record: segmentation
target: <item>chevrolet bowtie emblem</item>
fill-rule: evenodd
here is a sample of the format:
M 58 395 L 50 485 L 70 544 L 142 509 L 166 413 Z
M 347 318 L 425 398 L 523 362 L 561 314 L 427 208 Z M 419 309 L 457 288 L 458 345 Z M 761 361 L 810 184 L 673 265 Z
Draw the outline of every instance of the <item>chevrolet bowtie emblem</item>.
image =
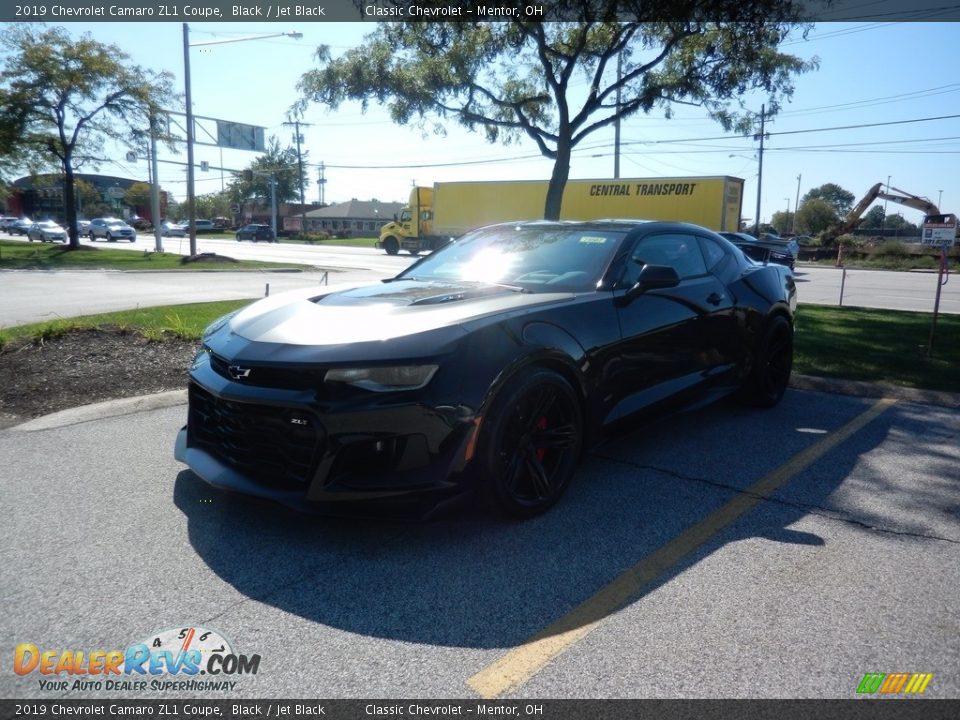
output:
M 237 380 L 242 380 L 248 378 L 251 372 L 251 369 L 235 365 L 228 366 L 228 371 L 232 379 Z

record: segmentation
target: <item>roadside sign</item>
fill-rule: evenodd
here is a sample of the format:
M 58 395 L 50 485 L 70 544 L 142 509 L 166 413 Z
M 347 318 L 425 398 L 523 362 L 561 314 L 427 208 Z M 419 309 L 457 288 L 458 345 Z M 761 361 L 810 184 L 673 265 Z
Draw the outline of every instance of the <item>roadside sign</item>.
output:
M 240 212 L 240 206 L 237 204 L 233 204 L 231 207 L 231 212 L 234 214 L 239 214 Z
M 927 216 L 923 222 L 922 231 L 922 244 L 949 248 L 955 244 L 956 240 L 958 221 L 956 215 L 950 214 Z

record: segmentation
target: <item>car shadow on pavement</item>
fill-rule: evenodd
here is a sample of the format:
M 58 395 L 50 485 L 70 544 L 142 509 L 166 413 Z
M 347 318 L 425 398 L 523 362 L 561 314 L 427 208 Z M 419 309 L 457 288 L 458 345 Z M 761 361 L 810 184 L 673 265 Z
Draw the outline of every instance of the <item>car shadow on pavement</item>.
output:
M 630 568 L 675 539 L 795 455 L 870 407 L 873 401 L 792 391 L 776 409 L 757 413 L 726 402 L 623 433 L 587 455 L 566 498 L 547 515 L 523 522 L 506 521 L 478 511 L 467 511 L 428 523 L 410 524 L 380 520 L 361 521 L 299 515 L 277 505 L 213 490 L 188 470 L 178 474 L 173 499 L 187 519 L 190 542 L 200 558 L 223 580 L 250 598 L 317 623 L 366 636 L 452 647 L 501 648 L 517 646 L 562 617 Z M 871 506 L 831 509 L 837 492 L 866 456 L 889 436 L 895 413 L 888 410 L 847 442 L 834 449 L 730 525 L 721 527 L 627 600 L 634 604 L 729 546 L 745 539 L 791 546 L 796 553 L 819 553 L 827 541 L 815 533 L 790 527 L 813 511 L 843 522 L 845 514 L 854 513 L 862 525 L 873 522 Z M 616 608 L 578 614 L 576 624 L 601 620 Z M 893 485 L 873 492 L 890 492 L 892 503 L 903 490 Z

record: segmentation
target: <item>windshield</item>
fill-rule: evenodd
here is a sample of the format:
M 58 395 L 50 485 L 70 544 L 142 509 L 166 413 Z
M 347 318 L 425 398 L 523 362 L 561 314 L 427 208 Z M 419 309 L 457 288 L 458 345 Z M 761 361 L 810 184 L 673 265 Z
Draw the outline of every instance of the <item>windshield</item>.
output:
M 595 290 L 626 233 L 622 230 L 547 225 L 543 227 L 519 226 L 500 226 L 476 231 L 432 254 L 397 277 L 430 280 L 481 282 L 515 285 L 525 290 L 545 292 L 567 291 L 578 292 Z

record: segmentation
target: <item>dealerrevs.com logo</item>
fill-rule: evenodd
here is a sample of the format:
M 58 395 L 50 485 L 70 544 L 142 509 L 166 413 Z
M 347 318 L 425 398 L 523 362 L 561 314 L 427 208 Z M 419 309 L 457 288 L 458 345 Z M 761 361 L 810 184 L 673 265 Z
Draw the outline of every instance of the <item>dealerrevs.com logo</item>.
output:
M 18 644 L 14 650 L 14 672 L 20 676 L 38 675 L 39 689 L 47 691 L 194 691 L 235 690 L 238 683 L 231 677 L 239 675 L 256 675 L 259 671 L 261 655 L 236 654 L 227 640 L 218 632 L 195 626 L 163 630 L 129 646 L 124 650 L 71 650 L 43 649 L 32 643 Z M 197 676 L 208 676 L 201 680 Z
M 903 673 L 866 673 L 860 683 L 856 692 L 860 694 L 885 694 L 894 695 L 899 694 L 914 695 L 923 694 L 933 677 L 933 673 Z

